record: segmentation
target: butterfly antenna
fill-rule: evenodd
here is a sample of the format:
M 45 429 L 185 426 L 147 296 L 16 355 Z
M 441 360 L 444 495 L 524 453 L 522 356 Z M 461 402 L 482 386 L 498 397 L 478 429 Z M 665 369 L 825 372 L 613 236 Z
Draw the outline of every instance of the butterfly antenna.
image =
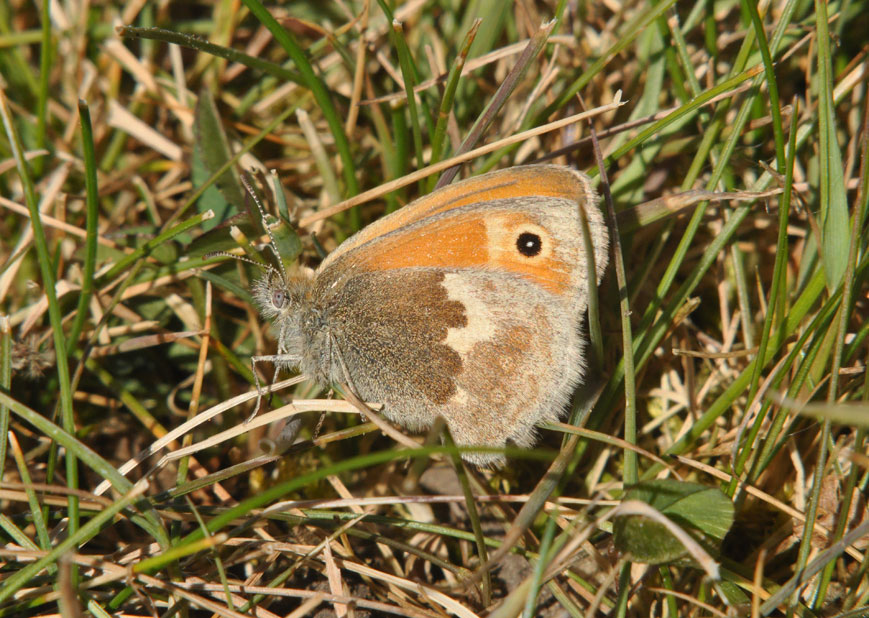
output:
M 252 264 L 261 268 L 267 268 L 269 265 L 258 262 L 246 256 L 241 256 L 225 251 L 211 251 L 213 252 L 208 252 L 203 255 L 203 259 L 210 259 L 216 257 L 225 257 L 230 258 Z
M 215 257 L 226 257 L 251 264 L 269 273 L 282 274 L 276 268 L 269 264 L 264 264 L 245 256 L 241 256 L 225 251 L 212 251 L 214 252 L 209 252 L 203 255 L 203 259 L 209 259 Z
M 261 215 L 261 223 L 270 239 L 269 246 L 275 257 L 279 270 L 274 269 L 282 275 L 284 281 L 288 280 L 287 274 L 285 270 L 279 253 L 276 247 L 276 242 L 269 225 L 267 221 L 268 214 L 265 210 L 263 205 L 249 181 L 247 174 L 242 174 L 241 179 L 248 193 L 256 205 Z

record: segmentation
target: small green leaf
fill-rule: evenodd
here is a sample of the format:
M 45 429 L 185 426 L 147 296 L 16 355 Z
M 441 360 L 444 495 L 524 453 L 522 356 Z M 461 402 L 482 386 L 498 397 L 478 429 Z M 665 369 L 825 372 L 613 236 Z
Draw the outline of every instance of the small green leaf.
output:
M 289 211 L 283 190 L 277 175 L 273 173 L 271 177 L 273 191 L 277 202 L 277 210 L 279 214 L 280 225 L 271 228 L 272 236 L 274 240 L 276 249 L 279 254 L 285 270 L 289 271 L 302 251 L 302 243 L 296 230 L 289 222 Z
M 662 524 L 650 520 L 641 516 L 631 515 L 617 517 L 614 524 L 614 534 L 615 546 L 619 551 L 630 554 L 632 560 L 642 563 L 655 564 L 670 562 L 679 558 L 686 553 L 685 547 L 671 535 Z
M 282 265 L 282 270 L 286 273 L 293 270 L 297 257 L 301 254 L 302 248 L 301 241 L 294 227 L 285 217 L 288 209 L 282 187 L 276 174 L 272 173 L 269 177 L 258 173 L 258 179 L 261 186 L 271 183 L 273 190 L 265 195 L 246 176 L 245 187 L 250 196 L 244 203 L 250 224 L 257 230 L 257 234 L 268 232 L 274 249 L 277 255 L 272 255 L 272 250 L 267 250 L 259 257 L 249 254 L 250 257 L 257 261 L 264 259 L 268 262 L 279 259 Z M 266 204 L 267 194 L 269 203 L 273 197 L 277 205 L 270 206 Z M 270 213 L 277 210 L 278 217 Z M 273 266 L 279 266 L 274 261 Z
M 274 245 L 283 265 L 285 271 L 289 271 L 302 251 L 301 241 L 295 229 L 287 221 L 280 219 L 274 224 L 270 215 L 268 223 Z
M 732 525 L 734 511 L 733 504 L 719 489 L 693 483 L 682 482 L 669 479 L 662 479 L 638 484 L 629 489 L 623 500 L 637 500 L 650 505 L 696 538 L 708 537 L 719 543 Z M 630 553 L 634 561 L 656 564 L 672 561 L 685 554 L 685 548 L 663 525 L 641 516 L 629 515 L 616 518 L 614 524 L 614 539 L 616 547 L 621 551 Z
M 200 92 L 195 111 L 194 134 L 195 134 L 192 167 L 192 179 L 195 187 L 200 186 L 232 158 L 232 153 L 213 98 L 209 90 L 204 88 Z M 217 189 L 209 187 L 198 201 L 197 208 L 200 213 L 210 209 L 215 213 L 215 218 L 203 224 L 203 229 L 211 229 L 238 211 L 238 207 L 243 203 L 245 193 L 237 171 L 233 168 L 222 174 L 216 181 Z
M 826 3 L 821 4 L 816 16 L 818 50 L 817 64 L 816 94 L 818 101 L 819 160 L 820 164 L 819 195 L 822 229 L 821 247 L 823 263 L 828 290 L 833 291 L 839 286 L 847 268 L 849 251 L 848 206 L 841 155 L 836 132 L 835 104 L 833 99 L 834 77 L 832 62 L 831 37 L 827 30 Z
M 732 582 L 728 581 L 720 581 L 717 587 L 718 589 L 726 599 L 731 606 L 750 605 L 751 600 L 739 586 Z
M 849 225 L 848 206 L 840 151 L 835 144 L 834 135 L 827 139 L 830 146 L 828 151 L 826 199 L 822 196 L 823 228 L 823 260 L 828 290 L 835 290 L 841 282 L 847 267 L 849 251 Z M 824 182 L 820 186 L 824 191 Z M 831 133 L 836 133 L 831 129 Z

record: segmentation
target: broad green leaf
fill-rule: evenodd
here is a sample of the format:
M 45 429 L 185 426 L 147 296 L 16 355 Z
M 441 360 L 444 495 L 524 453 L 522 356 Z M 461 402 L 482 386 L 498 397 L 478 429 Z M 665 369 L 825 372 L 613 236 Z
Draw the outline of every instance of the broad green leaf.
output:
M 734 510 L 732 502 L 718 489 L 698 484 L 665 479 L 638 483 L 627 491 L 624 499 L 644 502 L 660 512 L 694 537 L 706 536 L 719 542 L 728 531 L 733 521 Z M 641 516 L 630 515 L 616 518 L 614 524 L 614 538 L 616 547 L 621 551 L 629 552 L 635 561 L 654 564 L 672 561 L 684 555 L 686 549 L 663 525 Z

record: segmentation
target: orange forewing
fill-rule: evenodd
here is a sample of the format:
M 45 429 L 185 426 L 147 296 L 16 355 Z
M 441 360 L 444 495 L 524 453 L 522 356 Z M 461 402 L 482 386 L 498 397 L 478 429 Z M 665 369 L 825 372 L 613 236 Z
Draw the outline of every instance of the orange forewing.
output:
M 514 246 L 495 247 L 487 231 L 487 221 L 490 226 L 496 224 L 508 230 L 535 223 L 530 217 L 521 213 L 497 211 L 486 213 L 471 211 L 432 221 L 426 224 L 424 229 L 416 227 L 406 233 L 398 232 L 387 237 L 376 238 L 375 244 L 344 255 L 348 267 L 357 272 L 366 270 L 377 271 L 405 268 L 476 268 L 517 273 L 556 294 L 566 294 L 570 285 L 568 266 L 559 263 L 553 254 L 530 260 L 518 256 Z M 550 237 L 545 240 L 553 246 L 556 241 Z
M 428 195 L 419 198 L 388 217 L 374 222 L 340 245 L 326 260 L 331 261 L 350 250 L 366 242 L 430 216 L 466 205 L 507 198 L 518 198 L 532 196 L 562 198 L 578 202 L 587 200 L 589 189 L 578 176 L 567 168 L 532 166 L 519 166 L 471 178 L 448 186 Z

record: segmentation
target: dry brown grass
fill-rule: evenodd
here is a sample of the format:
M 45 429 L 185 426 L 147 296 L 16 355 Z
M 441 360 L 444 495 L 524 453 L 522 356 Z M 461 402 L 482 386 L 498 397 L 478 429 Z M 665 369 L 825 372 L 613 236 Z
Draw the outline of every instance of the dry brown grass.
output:
M 256 2 L 57 3 L 49 23 L 28 2 L 0 5 L 0 69 L 4 131 L 0 143 L 2 345 L 1 462 L 0 616 L 85 612 L 95 615 L 471 615 L 587 616 L 835 615 L 869 606 L 866 567 L 866 181 L 866 3 L 777 3 L 761 9 L 765 36 L 759 46 L 748 6 L 735 3 L 569 3 L 539 53 L 522 60 L 527 43 L 558 10 L 556 2 L 407 2 L 393 10 L 403 29 L 393 30 L 380 2 L 297 2 L 265 7 L 297 44 L 276 39 L 251 9 Z M 488 146 L 617 99 L 625 104 L 592 116 L 620 226 L 626 295 L 621 298 L 614 268 L 599 292 L 603 352 L 576 398 L 570 426 L 549 427 L 539 450 L 512 454 L 507 468 L 465 469 L 442 446 L 402 452 L 394 440 L 358 420 L 354 407 L 303 382 L 274 396 L 272 411 L 243 426 L 253 403 L 248 359 L 274 347 L 246 292 L 255 270 L 204 255 L 237 246 L 224 222 L 245 209 L 237 169 L 276 169 L 292 220 L 302 222 L 302 262 L 317 263 L 310 232 L 329 250 L 360 226 L 432 189 L 438 175 L 408 176 L 453 154 L 491 101 L 503 104 L 471 146 Z M 704 539 L 722 575 L 714 582 L 692 557 L 650 567 L 614 549 L 609 512 L 624 499 L 624 485 L 660 477 L 700 483 L 735 507 L 735 523 L 725 540 Z M 472 157 L 463 175 L 550 158 L 598 174 L 586 122 L 558 127 Z M 443 93 L 474 16 L 483 18 L 455 94 Z M 300 442 L 282 452 L 279 419 L 304 410 Z M 412 111 L 404 91 L 412 60 L 419 88 Z M 512 69 L 529 66 L 511 93 L 498 93 Z M 145 450 L 146 462 L 121 475 L 120 465 Z M 702 512 L 702 502 L 688 513 L 706 522 L 727 514 Z M 711 192 L 739 192 L 738 199 L 699 201 Z M 164 33 L 113 30 L 118 25 L 161 27 Z M 365 194 L 348 212 L 329 207 Z M 435 127 L 443 104 L 443 140 Z M 770 44 L 772 66 L 758 50 Z M 244 149 L 221 176 L 218 168 Z M 40 67 L 46 43 L 54 55 Z M 312 411 L 330 410 L 320 425 Z M 236 218 L 251 239 L 256 229 Z

